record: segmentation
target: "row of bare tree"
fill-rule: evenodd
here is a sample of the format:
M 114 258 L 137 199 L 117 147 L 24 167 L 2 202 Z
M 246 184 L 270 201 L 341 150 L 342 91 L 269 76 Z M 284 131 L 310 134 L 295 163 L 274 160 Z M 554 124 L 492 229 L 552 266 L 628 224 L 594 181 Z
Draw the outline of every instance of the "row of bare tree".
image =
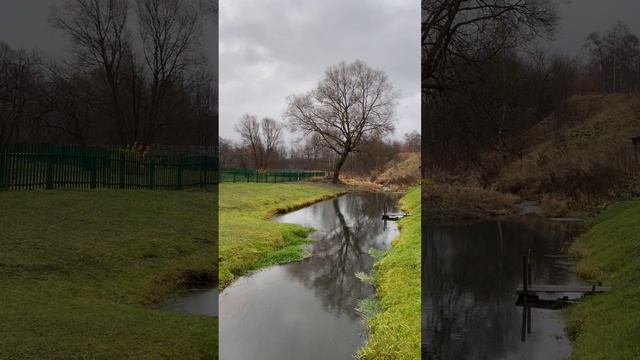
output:
M 497 172 L 495 156 L 505 163 L 522 157 L 529 144 L 528 130 L 543 119 L 552 117 L 557 131 L 549 136 L 562 136 L 569 120 L 567 101 L 575 93 L 632 91 L 640 89 L 640 40 L 621 22 L 603 34 L 593 33 L 585 39 L 584 47 L 587 55 L 584 59 L 545 52 L 536 45 L 553 35 L 557 19 L 556 2 L 549 0 L 520 1 L 516 0 L 422 0 L 422 53 L 423 129 L 427 136 L 423 145 L 425 165 L 423 171 L 435 168 L 476 170 L 488 179 Z M 495 154 L 493 161 L 483 162 L 482 158 L 489 154 Z
M 267 163 L 263 156 L 265 149 L 262 144 L 257 147 L 262 150 L 255 151 L 251 141 L 240 125 L 237 130 L 242 138 L 238 141 L 223 138 L 219 138 L 220 160 L 220 166 L 224 168 L 260 168 L 283 169 L 323 170 L 331 172 L 335 170 L 335 164 L 339 159 L 337 154 L 323 144 L 322 139 L 317 135 L 307 137 L 291 142 L 286 146 L 282 134 L 283 124 L 268 118 L 275 123 L 280 132 L 270 151 Z M 364 176 L 372 174 L 379 170 L 401 153 L 410 152 L 419 152 L 421 145 L 421 135 L 416 131 L 405 134 L 402 141 L 389 138 L 375 137 L 367 139 L 362 145 L 360 150 L 354 153 L 345 162 L 343 169 L 354 175 Z M 266 143 L 264 131 L 255 131 L 256 135 L 252 136 L 254 143 L 263 144 Z M 255 116 L 245 115 L 241 124 L 248 118 L 255 120 L 256 128 L 260 128 L 261 123 L 256 120 Z
M 52 9 L 50 20 L 53 27 L 65 33 L 71 41 L 73 53 L 69 61 L 44 63 L 38 55 L 12 49 L 5 44 L 0 44 L 0 143 L 31 142 L 63 142 L 85 144 L 137 144 L 214 145 L 217 141 L 217 84 L 202 51 L 202 27 L 204 21 L 215 21 L 218 1 L 206 0 L 105 0 L 65 0 L 61 5 Z

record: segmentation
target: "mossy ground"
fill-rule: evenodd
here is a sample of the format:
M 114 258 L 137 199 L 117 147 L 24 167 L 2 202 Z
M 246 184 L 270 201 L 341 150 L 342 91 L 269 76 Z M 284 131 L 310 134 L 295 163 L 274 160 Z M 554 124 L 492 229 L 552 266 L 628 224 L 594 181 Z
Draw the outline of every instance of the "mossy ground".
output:
M 576 270 L 584 276 L 612 287 L 612 292 L 591 297 L 568 309 L 568 331 L 574 343 L 573 358 L 582 360 L 609 359 L 640 359 L 640 200 L 635 200 L 611 208 L 591 221 L 587 232 L 573 244 L 572 250 L 581 257 Z
M 196 281 L 214 284 L 217 271 L 215 266 L 217 255 L 215 200 L 212 192 L 99 190 L 93 191 L 54 190 L 42 191 L 0 192 L 0 359 L 71 359 L 80 358 L 113 359 L 127 358 L 146 359 L 169 358 L 194 359 L 217 359 L 217 318 L 164 312 L 155 309 L 153 305 Z

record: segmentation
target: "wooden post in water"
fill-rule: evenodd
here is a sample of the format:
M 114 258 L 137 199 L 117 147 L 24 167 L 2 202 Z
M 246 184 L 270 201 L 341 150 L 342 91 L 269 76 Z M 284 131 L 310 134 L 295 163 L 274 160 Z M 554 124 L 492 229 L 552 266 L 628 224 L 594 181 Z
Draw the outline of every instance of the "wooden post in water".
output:
M 525 343 L 526 337 L 527 313 L 528 284 L 527 283 L 527 256 L 523 256 L 522 260 L 523 268 L 523 297 L 522 318 L 521 341 Z
M 532 285 L 532 277 L 531 256 L 531 251 L 529 248 L 527 256 L 527 281 L 528 285 Z M 527 333 L 530 334 L 531 332 L 531 309 L 530 305 L 527 309 Z M 527 289 L 527 287 L 524 288 Z

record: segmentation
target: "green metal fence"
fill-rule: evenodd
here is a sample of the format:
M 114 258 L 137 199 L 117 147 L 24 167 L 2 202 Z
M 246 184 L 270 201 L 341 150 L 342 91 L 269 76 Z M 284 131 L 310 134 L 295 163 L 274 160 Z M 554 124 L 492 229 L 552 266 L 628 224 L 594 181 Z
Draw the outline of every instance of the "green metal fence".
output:
M 149 189 L 178 189 L 205 187 L 218 183 L 217 158 L 213 156 L 193 155 L 151 155 L 134 150 L 84 147 L 73 145 L 0 145 L 0 190 L 78 188 Z
M 287 170 L 282 170 L 262 169 L 258 170 L 252 169 L 224 169 L 220 171 L 220 182 L 248 182 L 271 183 L 285 182 L 300 181 L 316 177 L 324 177 L 326 172 L 320 171 Z

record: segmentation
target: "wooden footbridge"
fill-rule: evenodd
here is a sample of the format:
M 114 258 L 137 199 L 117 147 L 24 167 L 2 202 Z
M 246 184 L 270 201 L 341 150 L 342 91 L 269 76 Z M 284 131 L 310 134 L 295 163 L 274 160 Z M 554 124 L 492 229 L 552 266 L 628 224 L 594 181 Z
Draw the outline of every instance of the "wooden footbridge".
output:
M 528 284 L 524 287 L 521 283 L 516 289 L 516 293 L 521 297 L 526 293 L 530 299 L 538 298 L 541 293 L 551 294 L 580 293 L 584 295 L 589 294 L 604 293 L 610 291 L 610 287 L 603 286 L 592 284 L 594 285 L 558 285 L 536 284 Z
M 530 257 L 530 249 L 528 254 L 523 257 L 523 282 L 516 289 L 516 294 L 518 295 L 517 306 L 522 306 L 522 325 L 521 340 L 525 342 L 527 333 L 531 334 L 531 308 L 558 309 L 569 304 L 575 303 L 587 295 L 609 292 L 612 288 L 602 285 L 601 283 L 589 285 L 569 285 L 535 284 L 532 281 L 532 275 Z M 574 295 L 570 298 L 568 294 Z

